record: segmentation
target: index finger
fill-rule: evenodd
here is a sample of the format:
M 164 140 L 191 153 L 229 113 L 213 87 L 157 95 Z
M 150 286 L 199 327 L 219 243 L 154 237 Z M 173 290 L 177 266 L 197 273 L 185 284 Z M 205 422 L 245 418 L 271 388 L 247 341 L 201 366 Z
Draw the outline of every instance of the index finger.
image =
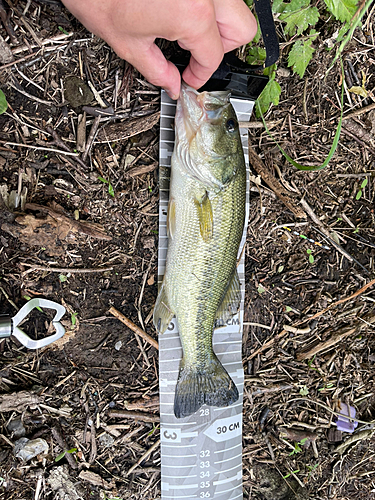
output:
M 212 16 L 203 30 L 195 36 L 185 40 L 179 40 L 180 45 L 191 52 L 191 58 L 188 66 L 184 71 L 182 77 L 187 84 L 197 89 L 203 86 L 220 65 L 224 55 L 224 50 L 221 38 L 217 24 L 214 12 Z

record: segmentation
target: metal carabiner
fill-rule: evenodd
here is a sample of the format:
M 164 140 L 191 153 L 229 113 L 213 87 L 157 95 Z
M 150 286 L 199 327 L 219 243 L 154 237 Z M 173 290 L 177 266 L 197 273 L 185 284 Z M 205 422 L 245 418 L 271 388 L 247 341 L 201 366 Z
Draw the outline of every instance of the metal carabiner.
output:
M 65 307 L 59 304 L 49 300 L 41 298 L 34 298 L 27 302 L 18 312 L 14 317 L 6 316 L 0 317 L 0 338 L 6 338 L 13 336 L 24 346 L 29 349 L 36 349 L 47 346 L 62 337 L 65 333 L 65 329 L 59 321 L 65 313 L 66 311 Z M 51 323 L 57 332 L 40 340 L 33 340 L 21 330 L 18 326 L 35 307 L 43 307 L 57 311 Z

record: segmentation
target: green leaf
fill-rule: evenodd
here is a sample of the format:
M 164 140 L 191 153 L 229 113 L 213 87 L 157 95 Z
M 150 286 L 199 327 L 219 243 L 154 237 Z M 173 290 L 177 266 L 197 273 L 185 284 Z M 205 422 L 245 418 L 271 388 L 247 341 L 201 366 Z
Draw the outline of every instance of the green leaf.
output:
M 109 185 L 108 190 L 109 194 L 113 197 L 114 197 L 114 190 L 112 185 L 109 181 L 108 183 Z
M 110 182 L 102 177 L 98 177 L 98 180 L 106 184 L 110 184 L 108 183 Z
M 260 284 L 257 289 L 258 293 L 261 294 L 265 292 L 266 291 Z
M 55 459 L 55 462 L 57 462 L 61 460 L 63 457 L 64 459 L 64 457 L 66 453 L 66 451 L 64 451 L 58 455 Z
M 368 182 L 368 178 L 365 178 L 362 183 L 361 185 L 361 189 L 365 188 L 367 186 Z
M 247 57 L 246 59 L 247 63 L 252 65 L 254 64 L 258 65 L 262 65 L 264 62 L 266 58 L 266 49 L 254 46 L 249 48 Z
M 314 263 L 314 258 L 312 254 L 310 254 L 309 257 L 309 263 L 312 264 Z
M 310 0 L 303 0 L 295 1 L 293 0 L 284 10 L 279 17 L 280 20 L 286 22 L 285 32 L 291 36 L 296 34 L 299 35 L 310 26 L 315 26 L 319 19 L 319 10 L 315 7 L 310 7 Z
M 357 11 L 358 4 L 358 0 L 324 0 L 326 4 L 328 10 L 334 15 L 336 19 L 340 20 L 342 22 L 349 22 Z
M 0 114 L 4 114 L 7 109 L 8 105 L 5 95 L 2 90 L 0 90 Z
M 275 81 L 276 71 L 276 64 L 265 70 L 265 74 L 268 72 L 270 76 L 270 79 L 266 86 L 258 98 L 256 102 L 256 113 L 257 117 L 258 117 L 267 112 L 271 103 L 278 105 L 281 92 L 281 88 L 278 82 Z
M 63 27 L 59 26 L 58 25 L 58 29 L 63 33 L 67 35 L 69 35 L 69 34 Z
M 71 316 L 71 320 L 72 326 L 75 326 L 76 322 L 76 320 L 78 313 L 72 313 Z
M 326 167 L 334 154 L 336 150 L 339 140 L 341 132 L 342 121 L 343 113 L 343 107 L 344 87 L 342 82 L 341 91 L 341 112 L 339 121 L 333 141 L 332 145 L 327 157 L 322 165 L 314 166 L 310 166 L 302 165 L 297 162 L 290 157 L 278 143 L 274 138 L 270 132 L 264 119 L 262 108 L 259 106 L 257 107 L 257 111 L 261 117 L 266 131 L 273 140 L 281 152 L 287 160 L 290 163 L 298 169 L 308 171 L 313 171 L 320 170 Z M 343 64 L 341 60 L 341 68 L 343 77 L 341 81 L 344 81 L 344 75 Z
M 60 274 L 59 277 L 60 282 L 62 283 L 67 281 L 68 280 L 67 276 L 66 276 L 62 274 Z
M 362 196 L 362 192 L 363 191 L 359 190 L 356 195 L 356 198 L 354 198 L 358 201 Z
M 23 298 L 28 301 L 31 300 L 31 297 L 26 295 L 24 295 Z M 43 312 L 42 308 L 38 306 L 35 307 L 38 311 Z
M 358 9 L 357 13 L 349 24 L 350 28 L 347 34 L 341 43 L 331 64 L 327 70 L 326 73 L 327 75 L 337 60 L 343 52 L 347 43 L 351 40 L 353 34 L 356 27 L 360 25 L 362 18 L 369 8 L 371 7 L 373 0 L 367 0 L 364 6 L 363 3 Z M 345 0 L 344 4 L 348 1 Z M 342 0 L 336 0 L 337 2 Z M 340 29 L 340 34 L 342 34 L 341 31 Z
M 288 66 L 292 67 L 293 71 L 299 75 L 301 79 L 302 78 L 315 50 L 312 46 L 311 46 L 317 35 L 313 38 L 310 38 L 306 40 L 297 40 L 293 45 L 288 57 Z
M 304 385 L 300 390 L 299 392 L 301 394 L 299 395 L 306 396 L 309 394 L 309 391 L 306 385 Z

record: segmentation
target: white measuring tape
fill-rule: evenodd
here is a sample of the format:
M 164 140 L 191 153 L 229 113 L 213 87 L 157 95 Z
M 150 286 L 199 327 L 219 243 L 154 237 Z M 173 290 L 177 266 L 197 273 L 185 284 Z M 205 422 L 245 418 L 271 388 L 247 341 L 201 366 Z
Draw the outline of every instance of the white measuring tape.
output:
M 215 331 L 213 339 L 214 351 L 238 388 L 239 398 L 234 405 L 223 408 L 203 406 L 194 414 L 178 420 L 174 414 L 174 397 L 182 351 L 175 319 L 171 323 L 166 333 L 159 335 L 160 424 L 161 442 L 161 500 L 215 498 L 215 500 L 242 500 L 242 417 L 244 374 L 242 364 L 242 339 L 244 296 L 244 254 L 238 268 L 242 294 L 240 312 L 228 321 L 225 326 Z M 158 256 L 158 280 L 160 285 L 164 275 L 168 241 L 166 225 L 171 161 L 174 145 L 174 120 L 176 103 L 162 90 L 161 106 L 159 164 L 160 168 L 159 245 Z M 255 101 L 231 98 L 231 102 L 236 112 L 238 121 L 249 121 Z M 241 138 L 248 172 L 248 129 L 240 129 Z M 249 214 L 249 180 L 247 180 L 246 222 Z M 246 239 L 246 227 L 245 227 L 240 247 L 241 251 Z

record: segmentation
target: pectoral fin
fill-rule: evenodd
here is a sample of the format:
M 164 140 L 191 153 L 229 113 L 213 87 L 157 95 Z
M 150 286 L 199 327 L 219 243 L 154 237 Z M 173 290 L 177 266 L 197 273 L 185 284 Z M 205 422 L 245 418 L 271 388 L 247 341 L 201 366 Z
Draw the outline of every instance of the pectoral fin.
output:
M 164 284 L 162 284 L 154 309 L 153 318 L 153 322 L 156 329 L 159 333 L 164 333 L 167 329 L 174 315 L 174 314 L 170 307 L 166 293 Z
M 202 237 L 205 242 L 209 242 L 212 237 L 213 233 L 213 220 L 212 205 L 207 193 L 206 192 L 201 200 L 195 199 L 195 204 L 197 208 L 200 227 L 200 232 Z
M 215 326 L 216 328 L 226 326 L 227 319 L 229 319 L 237 313 L 240 305 L 241 297 L 240 283 L 238 274 L 236 268 L 229 284 L 223 299 L 218 309 L 216 316 Z
M 175 234 L 176 224 L 176 206 L 175 201 L 172 197 L 169 201 L 168 205 L 167 218 L 167 233 L 169 238 L 173 238 L 174 234 Z

